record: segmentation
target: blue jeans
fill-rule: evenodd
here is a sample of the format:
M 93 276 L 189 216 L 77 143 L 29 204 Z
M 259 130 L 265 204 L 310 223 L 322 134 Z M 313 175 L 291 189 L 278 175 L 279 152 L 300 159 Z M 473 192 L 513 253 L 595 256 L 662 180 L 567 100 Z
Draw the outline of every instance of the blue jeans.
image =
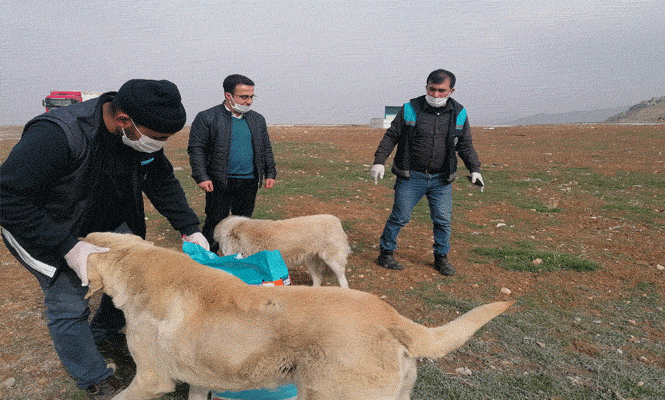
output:
M 124 319 L 120 310 L 115 309 L 110 301 L 110 297 L 103 298 L 98 311 L 90 324 L 87 322 L 90 312 L 88 299 L 84 298 L 89 287 L 82 287 L 80 279 L 72 269 L 68 268 L 63 269 L 50 287 L 49 284 L 50 278 L 28 268 L 37 278 L 42 288 L 45 298 L 47 324 L 57 353 L 62 363 L 80 388 L 85 388 L 96 383 L 113 374 L 113 370 L 107 366 L 107 362 L 99 352 L 95 343 L 105 339 L 120 329 L 124 324 Z M 96 338 L 92 334 L 91 325 L 96 325 Z
M 433 222 L 434 252 L 443 255 L 448 254 L 450 247 L 452 208 L 452 185 L 443 180 L 442 174 L 427 174 L 414 171 L 410 171 L 410 179 L 397 178 L 394 188 L 395 192 L 393 208 L 391 214 L 386 223 L 380 239 L 380 245 L 382 250 L 391 252 L 395 250 L 397 237 L 401 229 L 409 222 L 412 211 L 423 196 L 427 197 L 429 204 L 431 218 Z

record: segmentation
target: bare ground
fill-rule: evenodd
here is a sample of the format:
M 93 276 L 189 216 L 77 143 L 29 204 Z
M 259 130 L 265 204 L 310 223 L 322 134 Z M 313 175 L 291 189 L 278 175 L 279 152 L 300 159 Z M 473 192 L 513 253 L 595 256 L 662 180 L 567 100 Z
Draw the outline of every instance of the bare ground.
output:
M 445 311 L 435 315 L 423 302 L 403 297 L 400 292 L 426 285 L 451 297 L 482 302 L 526 296 L 545 290 L 550 302 L 569 309 L 598 310 L 601 303 L 622 298 L 634 286 L 644 284 L 654 287 L 661 299 L 665 296 L 665 254 L 663 250 L 665 203 L 663 185 L 648 189 L 637 183 L 620 192 L 627 204 L 647 191 L 657 199 L 649 211 L 656 219 L 626 219 L 620 210 L 605 209 L 603 198 L 577 188 L 576 179 L 570 179 L 569 171 L 612 176 L 619 174 L 664 177 L 665 127 L 588 124 L 482 128 L 474 127 L 474 140 L 483 164 L 486 189 L 482 194 L 463 181 L 455 183 L 455 194 L 464 198 L 465 206 L 455 210 L 450 258 L 459 272 L 455 277 L 443 278 L 432 270 L 431 222 L 414 219 L 400 234 L 396 256 L 407 267 L 402 272 L 388 271 L 375 265 L 377 240 L 391 207 L 391 174 L 386 172 L 386 180 L 377 186 L 364 179 L 343 198 L 328 200 L 312 194 L 285 194 L 278 199 L 259 193 L 258 202 L 273 201 L 271 211 L 284 217 L 326 212 L 336 215 L 345 222 L 354 251 L 349 260 L 349 287 L 375 293 L 410 318 L 438 324 L 453 318 L 457 312 Z M 43 316 L 42 294 L 35 279 L 15 261 L 3 244 L 0 252 L 0 398 L 41 399 L 84 398 L 67 376 L 53 349 Z M 277 150 L 282 143 L 323 144 L 339 151 L 312 155 L 334 160 L 335 164 L 368 171 L 374 151 L 383 131 L 360 126 L 272 126 L 269 132 Z M 505 270 L 496 262 L 478 262 L 471 250 L 480 244 L 475 237 L 506 243 L 529 243 L 540 249 L 579 255 L 603 265 L 598 271 L 585 273 L 562 271 L 534 273 Z M 517 205 L 512 201 L 491 196 L 495 176 L 504 175 L 517 182 L 532 179 L 537 172 L 552 178 L 541 185 L 526 185 L 517 196 L 535 200 L 559 212 L 539 212 Z M 166 146 L 175 167 L 187 176 L 186 134 L 180 134 Z M 148 240 L 177 248 L 177 233 L 165 230 L 163 222 L 150 220 Z M 3 127 L 0 131 L 0 160 L 4 160 L 10 148 L 16 143 L 21 127 Z M 326 170 L 280 170 L 280 153 L 276 152 L 279 174 L 277 184 L 287 186 L 304 174 L 317 174 Z M 662 312 L 655 323 L 644 324 L 642 336 L 665 343 L 665 324 Z M 595 343 L 575 341 L 573 351 L 592 355 L 600 352 Z M 642 355 L 646 364 L 665 369 L 665 353 Z M 295 284 L 312 284 L 305 270 L 294 270 L 291 275 Z M 189 194 L 193 208 L 202 216 L 203 196 L 196 191 Z M 453 374 L 460 363 L 446 359 L 437 364 L 442 371 Z M 465 366 L 480 361 L 467 357 Z M 512 294 L 500 293 L 500 288 L 509 288 Z

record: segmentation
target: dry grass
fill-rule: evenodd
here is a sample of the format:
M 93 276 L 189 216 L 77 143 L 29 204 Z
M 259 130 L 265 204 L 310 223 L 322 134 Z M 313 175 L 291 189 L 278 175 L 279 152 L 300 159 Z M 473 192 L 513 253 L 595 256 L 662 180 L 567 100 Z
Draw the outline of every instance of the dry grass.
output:
M 665 277 L 662 239 L 665 235 L 664 176 L 665 126 L 594 125 L 503 126 L 495 129 L 474 128 L 474 141 L 481 157 L 486 188 L 482 194 L 462 179 L 454 184 L 454 214 L 451 258 L 459 274 L 446 279 L 432 270 L 431 229 L 426 202 L 419 203 L 408 226 L 400 234 L 396 256 L 408 268 L 399 272 L 383 270 L 374 264 L 378 237 L 391 208 L 393 178 L 389 172 L 378 186 L 368 181 L 368 170 L 382 131 L 361 126 L 270 126 L 279 172 L 276 188 L 259 191 L 256 218 L 281 218 L 325 212 L 341 218 L 353 248 L 347 273 L 350 287 L 377 294 L 410 318 L 428 325 L 438 325 L 475 305 L 509 297 L 518 299 L 515 307 L 483 328 L 466 346 L 440 361 L 423 360 L 414 399 L 665 399 Z M 0 245 L 0 397 L 16 399 L 70 399 L 85 398 L 66 375 L 52 349 L 42 314 L 41 293 L 35 280 Z M 500 249 L 519 249 L 531 254 L 566 254 L 600 265 L 598 269 L 580 272 L 561 268 L 508 270 L 491 254 L 501 254 Z M 170 141 L 166 149 L 195 211 L 203 217 L 203 196 L 189 176 L 185 131 Z M 148 205 L 148 238 L 165 247 L 179 247 L 179 235 Z M 2 127 L 0 134 L 0 161 L 15 143 L 20 127 Z M 311 284 L 311 279 L 303 269 L 291 271 L 294 284 Z M 179 392 L 164 398 L 184 399 L 186 386 L 179 386 Z M 479 248 L 489 249 L 488 256 L 477 253 Z M 502 288 L 510 289 L 510 295 L 501 292 Z

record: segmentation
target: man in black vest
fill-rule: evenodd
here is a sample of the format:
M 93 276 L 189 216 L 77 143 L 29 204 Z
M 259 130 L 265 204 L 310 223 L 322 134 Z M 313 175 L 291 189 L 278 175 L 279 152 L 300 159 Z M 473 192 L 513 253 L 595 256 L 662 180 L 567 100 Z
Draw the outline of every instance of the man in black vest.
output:
M 385 268 L 399 270 L 403 268 L 393 257 L 399 232 L 409 221 L 412 210 L 424 195 L 428 198 L 433 225 L 435 270 L 444 275 L 454 275 L 455 270 L 448 260 L 450 245 L 452 206 L 452 192 L 451 183 L 457 178 L 457 155 L 461 158 L 471 175 L 471 182 L 481 187 L 484 183 L 480 173 L 480 163 L 472 142 L 469 123 L 463 106 L 449 96 L 454 92 L 455 75 L 448 71 L 441 69 L 431 72 L 426 81 L 426 95 L 412 99 L 401 108 L 383 137 L 375 153 L 374 163 L 369 173 L 376 185 L 379 178 L 383 179 L 385 169 L 383 165 L 395 146 L 397 146 L 392 172 L 396 175 L 394 205 L 380 238 L 380 253 L 376 263 Z
M 108 92 L 98 98 L 51 111 L 35 118 L 26 124 L 20 140 L 0 167 L 0 223 L 3 239 L 9 250 L 37 279 L 44 293 L 48 326 L 57 352 L 64 366 L 81 388 L 86 389 L 91 399 L 110 399 L 126 386 L 117 379 L 98 349 L 97 345 L 121 340 L 118 332 L 126 323 L 121 311 L 116 309 L 107 295 L 102 296 L 100 307 L 90 323 L 88 301 L 84 297 L 87 292 L 87 259 L 90 254 L 109 251 L 77 239 L 95 231 L 131 232 L 142 237 L 146 234 L 143 194 L 183 237 L 204 247 L 210 248 L 199 229 L 199 220 L 188 204 L 183 190 L 162 148 L 168 138 L 183 128 L 186 116 L 177 87 L 169 81 L 141 80 L 136 79 L 126 82 L 117 92 Z
M 275 185 L 276 171 L 273 153 L 264 117 L 255 111 L 250 110 L 254 97 L 254 82 L 246 76 L 235 74 L 226 77 L 223 83 L 225 99 L 223 103 L 197 114 L 191 126 L 188 149 L 193 178 L 201 189 L 206 192 L 205 220 L 202 230 L 203 234 L 211 244 L 211 251 L 217 252 L 220 245 L 213 240 L 214 229 L 221 220 L 230 214 L 251 217 L 254 210 L 257 191 L 265 178 L 265 187 L 269 189 Z

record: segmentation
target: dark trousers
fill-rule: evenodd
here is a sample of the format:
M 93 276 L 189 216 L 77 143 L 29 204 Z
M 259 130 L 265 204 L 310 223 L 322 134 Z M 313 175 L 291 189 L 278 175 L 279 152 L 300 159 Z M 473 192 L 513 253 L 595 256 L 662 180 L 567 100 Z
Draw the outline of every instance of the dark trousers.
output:
M 220 221 L 230 215 L 235 215 L 251 217 L 254 210 L 256 196 L 258 189 L 257 179 L 228 178 L 226 187 L 222 189 L 223 185 L 214 182 L 214 191 L 206 193 L 206 205 L 205 209 L 206 217 L 202 230 L 202 234 L 206 237 L 211 246 L 211 252 L 218 248 L 213 237 L 214 229 Z
M 20 263 L 36 277 L 43 291 L 47 323 L 55 349 L 63 365 L 76 382 L 79 387 L 84 389 L 99 382 L 114 373 L 98 350 L 96 344 L 109 338 L 118 333 L 126 325 L 123 313 L 112 304 L 111 297 L 103 293 L 100 305 L 92 320 L 88 322 L 90 314 L 89 299 L 85 297 L 88 290 L 88 286 L 81 286 L 81 281 L 77 274 L 69 267 L 61 267 L 60 273 L 52 279 L 35 270 L 7 240 L 3 234 L 3 239 L 7 247 Z M 130 232 L 126 226 L 115 231 L 125 233 Z
M 43 291 L 44 297 L 45 315 L 53 343 L 61 362 L 80 388 L 84 389 L 99 382 L 114 373 L 98 350 L 96 344 L 118 332 L 125 324 L 124 314 L 114 307 L 109 296 L 103 294 L 100 306 L 91 322 L 87 322 L 90 314 L 89 301 L 85 296 L 88 290 L 88 286 L 81 286 L 81 280 L 71 268 L 63 267 L 61 272 L 53 279 L 34 270 L 9 243 L 5 242 L 8 248 L 21 264 L 36 277 Z

